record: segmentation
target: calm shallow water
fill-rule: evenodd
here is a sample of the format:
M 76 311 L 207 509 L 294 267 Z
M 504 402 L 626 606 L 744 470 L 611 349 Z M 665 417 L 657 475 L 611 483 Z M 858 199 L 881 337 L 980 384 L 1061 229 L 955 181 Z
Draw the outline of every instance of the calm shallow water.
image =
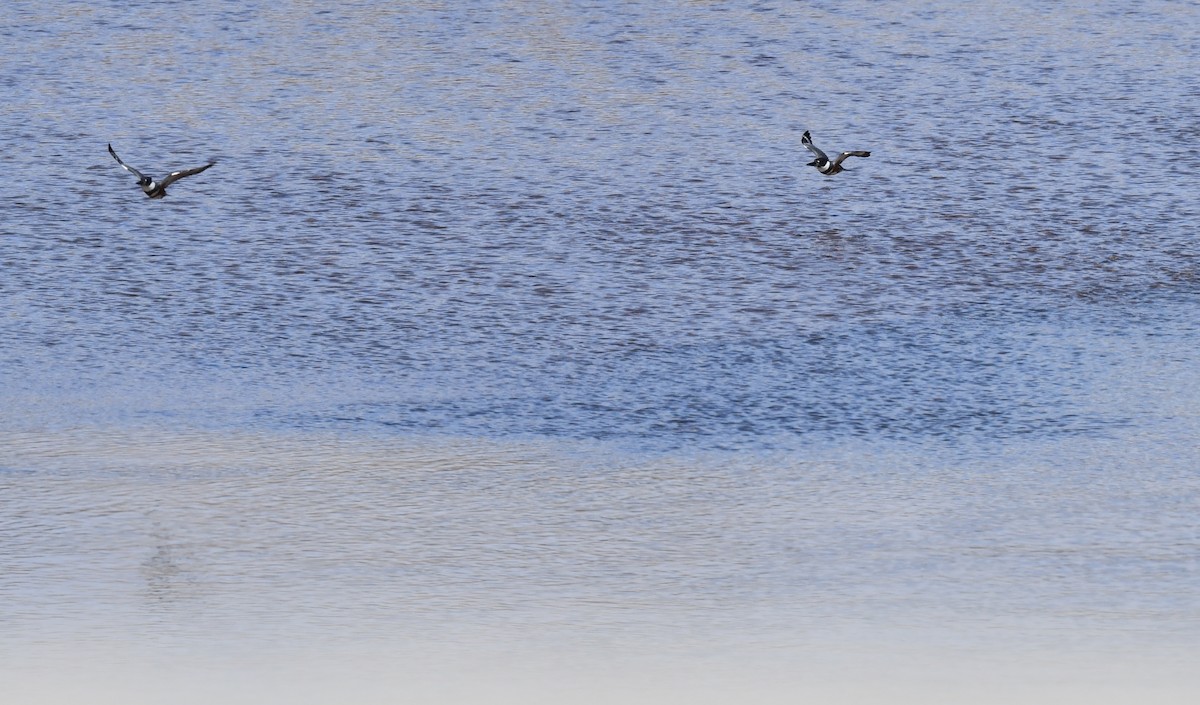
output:
M 203 674 L 247 671 L 242 691 L 272 700 L 274 669 L 328 670 L 318 694 L 364 683 L 363 699 L 425 683 L 433 700 L 478 700 L 443 675 L 488 663 L 497 684 L 490 698 L 563 700 L 547 683 L 587 683 L 598 701 L 792 696 L 801 688 L 908 683 L 914 693 L 983 679 L 1036 689 L 1103 682 L 1112 699 L 1184 692 L 1200 641 L 1197 505 L 1197 191 L 1200 10 L 1186 3 L 1099 3 L 964 9 L 952 4 L 478 3 L 341 4 L 335 9 L 195 3 L 142 6 L 8 3 L 0 12 L 12 50 L 0 58 L 0 144 L 6 157 L 0 197 L 0 653 L 50 679 L 85 662 L 112 673 L 186 672 L 162 687 L 218 700 Z M 129 163 L 155 174 L 215 159 L 219 165 L 149 202 L 105 152 L 109 141 Z M 807 128 L 825 150 L 871 149 L 835 179 L 810 170 L 798 136 Z M 25 676 L 20 684 L 54 703 L 71 695 Z M 93 675 L 114 699 L 156 700 Z

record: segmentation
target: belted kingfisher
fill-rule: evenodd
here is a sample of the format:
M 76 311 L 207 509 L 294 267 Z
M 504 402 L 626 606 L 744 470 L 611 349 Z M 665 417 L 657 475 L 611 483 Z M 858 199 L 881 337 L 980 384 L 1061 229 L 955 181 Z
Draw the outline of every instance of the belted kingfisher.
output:
M 159 182 L 123 162 L 108 143 L 108 151 L 119 164 L 123 168 L 138 178 L 138 184 L 150 199 L 159 199 L 165 197 L 167 186 L 182 178 L 200 173 L 214 165 L 214 162 L 201 167 L 173 172 Z
M 841 164 L 848 156 L 863 157 L 869 157 L 871 153 L 867 151 L 852 151 L 842 152 L 835 160 L 830 161 L 826 154 L 812 143 L 809 131 L 805 131 L 800 142 L 815 155 L 816 159 L 806 165 L 818 168 L 819 172 L 825 175 L 834 175 L 844 170 Z

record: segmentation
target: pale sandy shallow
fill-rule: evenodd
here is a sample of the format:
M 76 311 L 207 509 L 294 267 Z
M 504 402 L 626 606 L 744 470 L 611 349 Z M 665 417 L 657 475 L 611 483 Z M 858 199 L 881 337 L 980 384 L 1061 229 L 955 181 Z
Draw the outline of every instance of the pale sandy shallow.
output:
M 1199 691 L 1195 681 L 1159 680 L 1156 673 L 1119 673 L 1123 669 L 1082 671 L 1065 670 L 1053 677 L 1035 664 L 995 668 L 985 672 L 964 672 L 952 657 L 923 664 L 922 670 L 901 676 L 873 670 L 865 659 L 858 674 L 796 676 L 802 665 L 790 672 L 729 664 L 703 668 L 677 664 L 671 668 L 621 667 L 550 671 L 537 664 L 464 659 L 421 674 L 406 673 L 401 663 L 392 674 L 319 659 L 310 664 L 252 668 L 216 663 L 210 668 L 186 667 L 107 668 L 94 661 L 87 665 L 69 662 L 16 671 L 11 663 L 5 670 L 5 701 L 45 705 L 84 703 L 137 705 L 167 702 L 184 704 L 226 703 L 231 705 L 271 703 L 317 704 L 332 703 L 509 703 L 605 705 L 619 703 L 653 704 L 786 703 L 1025 703 L 1067 705 L 1131 705 L 1137 703 L 1191 704 Z
M 984 558 L 953 581 L 879 559 L 854 567 L 859 552 L 887 540 L 968 496 L 939 476 L 876 476 L 854 489 L 857 468 L 844 457 L 628 457 L 593 446 L 458 439 L 375 439 L 324 434 L 78 427 L 3 432 L 0 483 L 0 674 L 6 701 L 39 704 L 266 703 L 958 703 L 1193 703 L 1200 694 L 1194 615 L 1184 595 L 1177 620 L 1170 619 L 1176 585 L 1154 594 L 1136 580 L 1099 589 L 1144 591 L 1118 613 L 1102 615 L 1083 582 L 1047 587 L 1038 572 L 1007 586 Z M 850 565 L 815 587 L 792 586 L 836 568 L 816 565 L 795 572 L 773 564 L 798 551 L 770 548 L 787 540 L 818 544 L 832 552 L 820 560 Z M 954 545 L 943 534 L 926 533 L 924 545 L 897 556 L 901 564 L 931 562 Z M 753 500 L 789 482 L 799 486 L 767 503 Z M 1062 603 L 1052 608 L 1018 594 L 1025 588 Z M 1008 484 L 1012 506 L 1024 506 Z

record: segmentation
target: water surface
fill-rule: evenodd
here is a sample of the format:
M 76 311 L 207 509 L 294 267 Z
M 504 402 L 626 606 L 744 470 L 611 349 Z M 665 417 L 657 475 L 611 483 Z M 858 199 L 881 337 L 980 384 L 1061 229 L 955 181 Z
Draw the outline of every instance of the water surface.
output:
M 29 701 L 245 701 L 429 700 L 790 702 L 800 692 L 848 698 L 1006 698 L 1127 702 L 1193 696 L 1200 627 L 1197 550 L 1197 193 L 1200 11 L 1187 2 L 1019 4 L 996 8 L 920 3 L 381 3 L 229 5 L 205 1 L 182 4 L 8 3 L 0 14 L 12 50 L 1 56 L 0 309 L 0 655 Z M 218 165 L 149 202 L 106 153 L 110 141 L 128 163 L 154 174 L 216 160 Z M 810 170 L 798 136 L 807 128 L 825 150 L 871 149 L 833 179 Z

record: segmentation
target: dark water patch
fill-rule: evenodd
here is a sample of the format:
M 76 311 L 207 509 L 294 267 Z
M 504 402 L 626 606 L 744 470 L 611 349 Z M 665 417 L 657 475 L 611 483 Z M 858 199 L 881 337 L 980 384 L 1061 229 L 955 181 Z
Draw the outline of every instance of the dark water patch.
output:
M 452 383 L 408 400 L 344 405 L 329 413 L 291 417 L 301 425 L 378 425 L 411 431 L 475 435 L 543 436 L 624 441 L 658 449 L 790 447 L 817 438 L 852 436 L 913 440 L 937 438 L 949 440 L 1102 433 L 1129 424 L 1129 418 L 1079 406 L 1080 390 L 1044 382 L 1086 376 L 1083 351 L 1066 349 L 1047 355 L 1047 340 L 1013 338 L 981 327 L 964 334 L 916 326 L 878 326 L 852 333 L 829 331 L 786 340 L 756 340 L 671 346 L 636 344 L 603 352 L 578 350 L 537 354 L 532 350 L 521 351 L 525 365 L 512 361 L 492 367 L 487 363 Z M 421 376 L 443 379 L 452 372 L 425 367 Z

